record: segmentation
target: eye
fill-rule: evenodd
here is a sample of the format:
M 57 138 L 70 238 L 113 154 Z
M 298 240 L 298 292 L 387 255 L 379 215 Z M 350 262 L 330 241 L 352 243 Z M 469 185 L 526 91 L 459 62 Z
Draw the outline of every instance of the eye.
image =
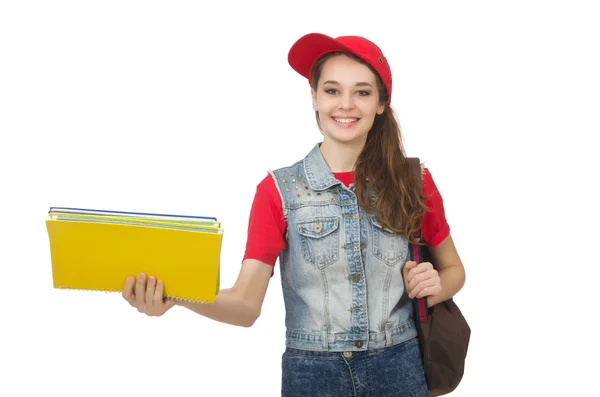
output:
M 366 96 L 370 95 L 370 92 L 368 91 L 361 90 L 357 92 L 360 94 L 358 95 L 362 96 Z
M 325 92 L 329 94 L 334 95 L 336 92 L 337 94 L 337 89 L 331 88 L 330 89 L 326 89 Z

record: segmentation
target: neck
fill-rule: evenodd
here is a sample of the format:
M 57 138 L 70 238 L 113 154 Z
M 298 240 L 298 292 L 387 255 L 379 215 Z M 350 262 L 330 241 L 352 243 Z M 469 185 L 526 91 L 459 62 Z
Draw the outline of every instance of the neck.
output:
M 357 159 L 364 147 L 365 141 L 360 142 L 342 143 L 324 139 L 324 140 L 320 147 L 321 154 L 332 172 L 336 173 L 353 171 Z

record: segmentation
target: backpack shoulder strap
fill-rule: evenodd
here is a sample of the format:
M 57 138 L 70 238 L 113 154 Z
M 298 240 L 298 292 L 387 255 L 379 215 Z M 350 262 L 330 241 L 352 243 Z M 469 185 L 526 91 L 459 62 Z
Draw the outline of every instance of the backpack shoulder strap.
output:
M 413 306 L 415 318 L 416 321 L 423 321 L 427 320 L 429 313 L 427 301 L 427 297 L 423 298 L 417 298 L 413 299 Z M 419 157 L 409 157 L 408 160 L 410 165 L 410 169 L 416 179 L 419 186 L 422 190 L 422 173 L 423 171 Z M 424 258 L 421 258 L 422 249 L 416 245 L 412 244 L 409 244 L 409 260 L 417 261 L 418 263 L 422 262 Z M 421 231 L 419 228 L 419 237 L 421 237 Z

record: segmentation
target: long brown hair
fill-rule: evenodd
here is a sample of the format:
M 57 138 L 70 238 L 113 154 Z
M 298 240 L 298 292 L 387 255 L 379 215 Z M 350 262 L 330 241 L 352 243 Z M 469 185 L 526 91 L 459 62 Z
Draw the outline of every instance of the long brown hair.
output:
M 368 64 L 352 54 L 341 52 L 332 52 L 324 55 L 316 61 L 312 71 L 311 86 L 316 92 L 324 63 L 332 57 L 343 54 L 367 66 L 375 75 L 378 87 L 380 104 L 386 104 L 384 112 L 380 115 L 376 115 L 372 126 L 368 134 L 365 145 L 355 164 L 355 182 L 358 204 L 367 211 L 373 211 L 381 226 L 401 235 L 406 238 L 409 242 L 423 244 L 416 241 L 414 234 L 419 229 L 421 220 L 427 208 L 425 204 L 424 197 L 408 161 L 402 141 L 402 135 L 393 110 L 387 103 L 388 99 L 387 89 L 376 71 Z M 369 194 L 371 189 L 376 198 L 372 202 Z M 317 123 L 321 130 L 318 112 L 315 112 Z

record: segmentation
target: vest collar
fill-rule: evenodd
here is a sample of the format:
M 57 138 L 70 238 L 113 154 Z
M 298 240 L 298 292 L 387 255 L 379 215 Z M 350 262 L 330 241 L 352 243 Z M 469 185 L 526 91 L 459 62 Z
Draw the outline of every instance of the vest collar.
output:
M 318 191 L 326 190 L 336 185 L 341 185 L 340 181 L 336 179 L 323 157 L 320 148 L 321 143 L 317 143 L 315 146 L 303 160 L 303 164 L 307 181 L 309 185 L 313 190 Z

